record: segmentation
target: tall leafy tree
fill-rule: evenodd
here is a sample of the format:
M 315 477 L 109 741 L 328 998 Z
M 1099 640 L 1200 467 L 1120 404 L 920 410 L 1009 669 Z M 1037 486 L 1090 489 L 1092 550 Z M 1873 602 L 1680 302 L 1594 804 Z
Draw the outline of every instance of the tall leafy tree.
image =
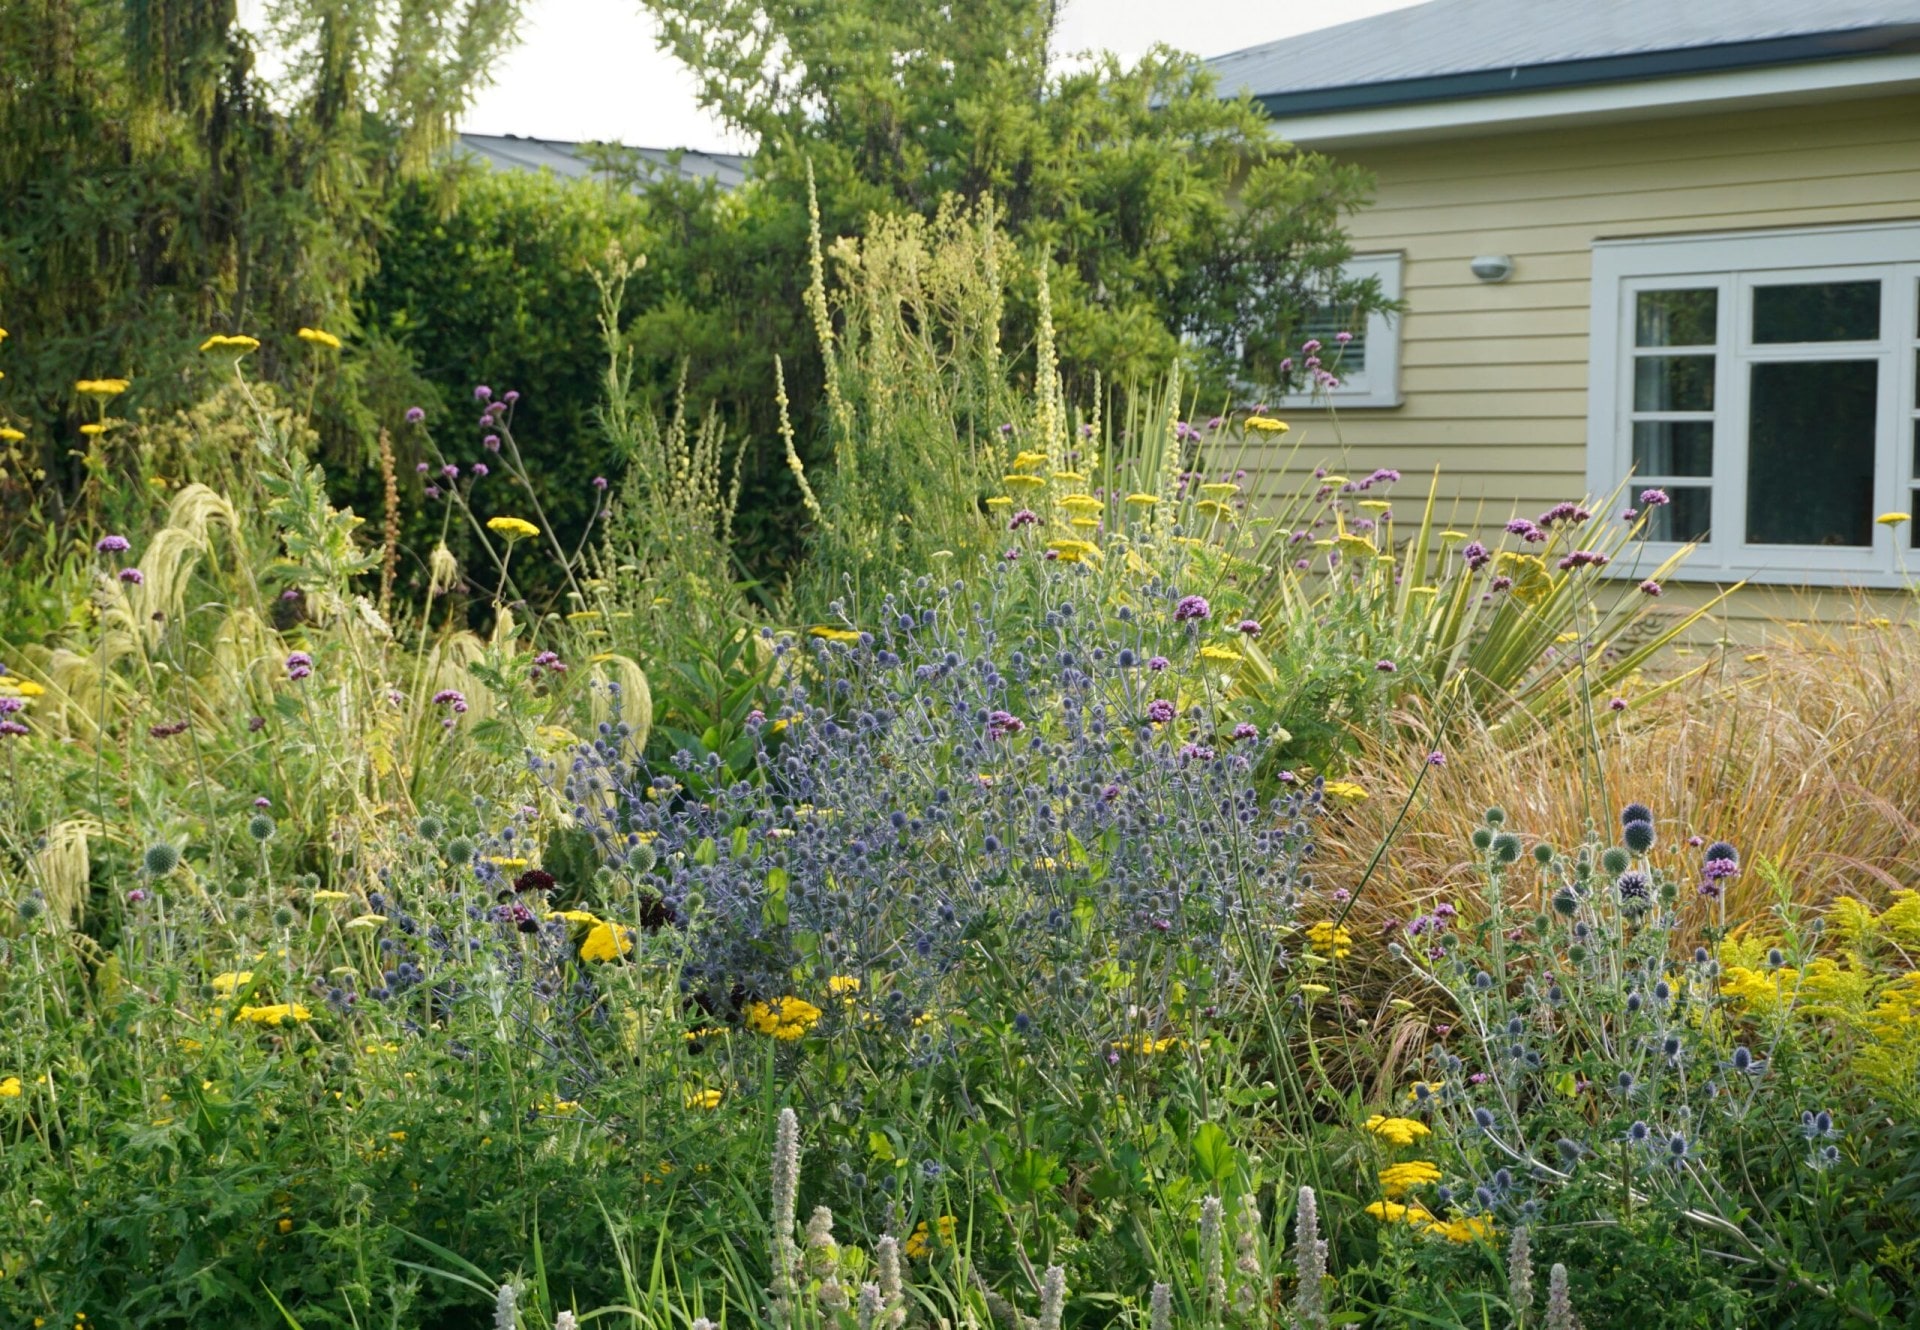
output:
M 14 0 L 0 7 L 0 198 L 0 314 L 11 335 L 0 415 L 36 431 L 55 470 L 79 407 L 71 386 L 80 377 L 125 376 L 134 384 L 117 411 L 178 405 L 200 390 L 194 350 L 207 333 L 249 333 L 263 340 L 255 371 L 304 383 L 305 364 L 295 330 L 303 324 L 353 334 L 353 292 L 375 266 L 383 208 L 396 183 L 429 167 L 458 113 L 517 24 L 522 0 L 270 0 L 259 36 L 240 25 L 235 0 Z M 358 367 L 349 359 L 325 398 L 337 436 L 357 433 Z

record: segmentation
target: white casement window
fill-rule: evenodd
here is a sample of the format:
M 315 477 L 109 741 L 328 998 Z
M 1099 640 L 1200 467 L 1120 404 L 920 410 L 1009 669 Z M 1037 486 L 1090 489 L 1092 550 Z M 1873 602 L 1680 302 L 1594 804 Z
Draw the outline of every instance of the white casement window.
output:
M 1663 489 L 1672 501 L 1651 514 L 1649 556 L 1656 561 L 1685 541 L 1700 542 L 1685 575 L 1815 585 L 1894 585 L 1919 564 L 1914 523 L 1881 525 L 1879 515 L 1916 511 L 1920 489 L 1920 222 L 1596 242 L 1594 250 L 1589 405 L 1589 488 L 1604 495 L 1631 476 L 1628 504 L 1647 488 Z
M 1375 314 L 1357 322 L 1342 307 L 1329 305 L 1315 312 L 1306 322 L 1300 340 L 1317 339 L 1323 344 L 1319 354 L 1324 367 L 1339 379 L 1337 387 L 1285 395 L 1280 403 L 1287 408 L 1333 407 L 1338 410 L 1401 406 L 1399 386 L 1400 351 L 1398 315 Z M 1355 278 L 1377 277 L 1385 299 L 1396 302 L 1402 297 L 1402 253 L 1355 254 L 1341 267 L 1344 275 Z M 1335 339 L 1340 332 L 1351 333 L 1351 340 L 1342 346 Z

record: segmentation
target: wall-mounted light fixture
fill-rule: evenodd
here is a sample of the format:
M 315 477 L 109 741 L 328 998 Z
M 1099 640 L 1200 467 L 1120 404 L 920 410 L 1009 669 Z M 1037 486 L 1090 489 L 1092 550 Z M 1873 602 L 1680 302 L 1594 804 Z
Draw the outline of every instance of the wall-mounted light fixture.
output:
M 1493 283 L 1505 281 L 1512 273 L 1514 265 L 1512 259 L 1505 255 L 1484 255 L 1473 258 L 1470 263 L 1471 272 L 1482 281 Z

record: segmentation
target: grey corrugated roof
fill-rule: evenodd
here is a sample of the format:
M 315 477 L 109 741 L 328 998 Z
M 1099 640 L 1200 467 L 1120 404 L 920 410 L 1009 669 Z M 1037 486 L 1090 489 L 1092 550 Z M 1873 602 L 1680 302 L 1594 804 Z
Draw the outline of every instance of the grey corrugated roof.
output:
M 1432 0 L 1418 5 L 1222 55 L 1209 61 L 1225 92 L 1249 91 L 1273 111 L 1301 112 L 1479 95 L 1920 49 L 1920 0 Z
M 581 178 L 594 174 L 594 167 L 582 155 L 585 144 L 512 135 L 500 136 L 462 133 L 459 137 L 460 149 L 496 168 L 535 171 L 545 169 L 565 178 Z M 619 148 L 615 151 L 631 154 L 663 173 L 675 171 L 692 179 L 713 179 L 723 188 L 732 188 L 745 181 L 748 158 L 737 154 L 649 148 Z

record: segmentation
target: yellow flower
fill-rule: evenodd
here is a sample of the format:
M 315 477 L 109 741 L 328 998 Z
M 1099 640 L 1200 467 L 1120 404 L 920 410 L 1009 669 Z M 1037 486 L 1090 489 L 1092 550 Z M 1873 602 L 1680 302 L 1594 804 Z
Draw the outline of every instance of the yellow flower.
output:
M 631 951 L 634 945 L 632 930 L 621 925 L 608 922 L 598 922 L 591 928 L 580 949 L 581 959 L 591 962 L 608 962 L 617 960 Z
M 937 1218 L 931 1233 L 927 1221 L 921 1221 L 903 1244 L 902 1249 L 910 1259 L 923 1259 L 928 1256 L 936 1239 L 942 1245 L 952 1243 L 957 1230 L 957 1221 L 952 1215 L 944 1215 Z
M 1375 499 L 1360 500 L 1358 506 L 1369 511 L 1382 512 L 1389 510 L 1391 506 L 1390 501 Z
M 1339 803 L 1356 803 L 1369 798 L 1368 792 L 1361 786 L 1352 782 L 1342 781 L 1327 781 L 1323 788 L 1324 796 Z
M 18 1076 L 9 1076 L 0 1080 L 0 1098 L 20 1098 L 23 1094 L 23 1088 L 21 1080 Z
M 335 902 L 349 899 L 348 893 L 335 890 L 317 890 L 311 893 L 311 900 L 317 903 L 322 902 Z
M 10 427 L 0 427 L 0 442 L 14 443 L 24 440 L 26 436 L 24 432 Z
M 1377 547 L 1365 537 L 1354 533 L 1341 533 L 1335 542 L 1340 548 L 1350 553 L 1370 556 L 1378 553 Z
M 1385 1223 L 1408 1222 L 1410 1216 L 1425 1213 L 1416 1207 L 1411 1209 L 1406 1205 L 1391 1201 L 1379 1201 L 1366 1206 L 1364 1212 L 1370 1216 Z
M 228 997 L 251 982 L 253 976 L 251 970 L 250 971 L 224 972 L 213 976 L 210 982 L 216 996 Z
M 1052 473 L 1052 479 L 1057 482 L 1084 484 L 1087 478 L 1085 474 L 1071 470 L 1063 470 Z
M 564 726 L 554 725 L 540 725 L 535 727 L 535 737 L 549 747 L 565 747 L 577 745 L 581 742 L 578 736 Z
M 536 536 L 540 533 L 538 527 L 522 518 L 507 516 L 501 516 L 488 519 L 487 528 L 505 537 L 510 543 L 519 539 Z
M 258 339 L 243 335 L 214 335 L 209 337 L 200 345 L 199 350 L 203 353 L 223 353 L 241 355 L 249 354 L 260 346 Z
M 1048 460 L 1045 452 L 1023 451 L 1016 455 L 1011 465 L 1016 470 L 1028 470 L 1044 464 Z
M 1410 1101 L 1420 1100 L 1423 1089 L 1428 1095 L 1438 1094 L 1444 1087 L 1444 1082 L 1416 1082 L 1410 1087 L 1406 1097 Z
M 723 1091 L 710 1088 L 688 1092 L 685 1098 L 686 1107 L 690 1109 L 711 1110 L 719 1106 L 723 1098 Z
M 1491 1239 L 1495 1233 L 1492 1218 L 1485 1216 L 1477 1216 L 1469 1218 L 1452 1220 L 1431 1225 L 1428 1231 L 1437 1233 L 1451 1242 L 1464 1244 L 1484 1239 Z
M 1288 431 L 1290 427 L 1285 423 L 1273 418 L 1261 416 L 1250 416 L 1244 423 L 1246 429 L 1264 433 L 1283 433 Z
M 505 869 L 523 869 L 528 866 L 529 860 L 523 857 L 499 856 L 490 856 L 489 861 L 498 867 Z
M 1386 1196 L 1391 1199 L 1399 1199 L 1414 1187 L 1439 1181 L 1442 1175 L 1436 1166 L 1426 1161 L 1407 1161 L 1394 1164 L 1379 1172 L 1379 1181 Z
M 1125 502 L 1129 505 L 1139 507 L 1148 507 L 1158 504 L 1160 500 L 1159 496 L 1149 493 L 1137 492 L 1126 495 Z
M 323 330 L 302 326 L 297 332 L 297 338 L 317 346 L 336 350 L 341 348 L 342 343 L 339 337 Z
M 858 631 L 822 625 L 814 625 L 807 630 L 810 636 L 842 644 L 853 644 L 859 641 L 860 635 Z
M 28 699 L 43 696 L 46 691 L 44 686 L 32 680 L 10 676 L 0 677 L 0 691 Z
M 1009 508 L 1013 505 L 1014 501 L 1010 496 L 1000 495 L 988 497 L 985 501 L 986 506 L 991 509 L 1000 509 Z
M 1030 474 L 1013 473 L 1002 477 L 1003 484 L 1012 487 L 1044 487 L 1046 481 L 1044 477 Z
M 1470 539 L 1469 533 L 1449 529 L 1442 531 L 1438 536 L 1443 543 L 1455 543 Z
M 768 1002 L 757 1001 L 749 1004 L 746 1013 L 748 1024 L 759 1032 L 783 1041 L 796 1040 L 804 1036 L 823 1014 L 820 1008 L 798 997 L 787 996 Z
M 1060 539 L 1049 542 L 1048 549 L 1056 553 L 1061 562 L 1079 562 L 1088 557 L 1098 555 L 1098 546 L 1090 542 L 1079 539 Z
M 1298 986 L 1298 990 L 1310 1002 L 1329 994 L 1332 990 L 1328 985 L 1316 983 L 1302 983 Z
M 1239 492 L 1242 487 L 1236 483 L 1230 482 L 1206 482 L 1197 487 L 1202 495 L 1215 498 L 1222 498 L 1230 496 Z
M 598 917 L 588 911 L 582 910 L 563 910 L 549 913 L 549 919 L 563 919 L 571 923 L 590 927 L 601 922 Z
M 840 996 L 860 993 L 862 989 L 862 980 L 855 976 L 836 975 L 830 977 L 828 981 L 828 988 L 831 995 Z
M 1329 921 L 1319 921 L 1308 929 L 1307 935 L 1310 947 L 1321 954 L 1330 954 L 1336 959 L 1343 959 L 1351 953 L 1352 935 L 1348 930 Z
M 1070 519 L 1069 523 L 1073 528 L 1081 530 L 1096 530 L 1101 524 L 1101 519 L 1085 516 L 1077 516 Z
M 287 1234 L 291 1232 L 294 1226 L 293 1219 L 284 1217 L 277 1221 L 277 1231 L 281 1234 Z
M 366 913 L 349 920 L 344 926 L 351 929 L 371 930 L 386 922 L 386 915 L 371 913 Z
M 1877 524 L 1889 526 L 1898 526 L 1911 520 L 1911 514 L 1904 512 L 1893 511 L 1881 514 L 1875 519 Z
M 103 378 L 105 379 L 80 380 L 75 383 L 75 390 L 81 394 L 94 397 L 99 400 L 104 401 L 125 392 L 130 385 L 130 381 L 122 378 Z
M 1109 1044 L 1114 1051 L 1129 1052 L 1149 1056 L 1164 1052 L 1171 1048 L 1181 1048 L 1185 1042 L 1176 1037 L 1167 1036 L 1157 1037 L 1143 1034 L 1126 1038 Z
M 1244 661 L 1245 657 L 1234 649 L 1214 644 L 1207 644 L 1200 648 L 1199 655 L 1206 660 L 1224 663 L 1239 663 Z
M 1096 512 L 1104 509 L 1104 501 L 1086 493 L 1072 493 L 1058 497 L 1057 501 L 1061 506 L 1075 512 Z
M 245 1021 L 260 1025 L 278 1026 L 289 1020 L 296 1022 L 305 1022 L 311 1019 L 311 1012 L 304 1005 L 283 1003 L 264 1006 L 242 1006 L 234 1018 L 236 1022 Z
M 105 422 L 89 422 L 82 424 L 79 428 L 83 436 L 92 437 L 98 437 L 105 434 L 109 427 Z
M 1431 1135 L 1431 1129 L 1418 1120 L 1400 1117 L 1389 1117 L 1374 1113 L 1365 1124 L 1366 1129 L 1397 1147 L 1408 1147 L 1418 1139 Z

